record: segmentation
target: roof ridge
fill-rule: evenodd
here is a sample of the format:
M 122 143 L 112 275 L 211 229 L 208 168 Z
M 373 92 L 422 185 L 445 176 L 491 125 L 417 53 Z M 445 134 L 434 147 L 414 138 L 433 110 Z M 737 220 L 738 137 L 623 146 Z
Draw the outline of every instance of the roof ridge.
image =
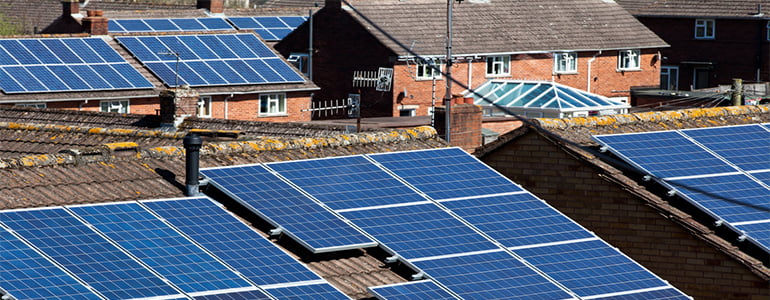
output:
M 733 106 L 709 108 L 699 108 L 679 110 L 635 113 L 611 115 L 587 117 L 565 118 L 560 119 L 536 118 L 531 120 L 541 127 L 552 129 L 564 129 L 574 127 L 591 127 L 610 126 L 649 122 L 655 122 L 675 120 L 689 120 L 701 118 L 712 118 L 724 116 L 746 115 L 766 113 L 770 112 L 770 106 L 762 105 L 746 105 L 742 106 Z
M 279 138 L 267 138 L 259 140 L 205 143 L 201 150 L 201 155 L 255 154 L 259 152 L 318 148 L 323 147 L 340 147 L 352 145 L 362 145 L 378 143 L 388 143 L 415 140 L 429 139 L 437 137 L 437 131 L 428 125 L 407 129 L 398 129 L 390 131 L 347 134 L 316 138 L 292 138 L 283 140 Z M 11 168 L 38 167 L 119 160 L 152 158 L 161 159 L 175 157 L 184 157 L 185 151 L 182 146 L 163 146 L 141 149 L 134 143 L 110 143 L 90 148 L 67 150 L 53 154 L 31 155 L 8 159 L 0 159 L 0 169 Z
M 149 137 L 154 137 L 176 139 L 181 139 L 187 132 L 171 132 L 159 130 L 124 129 L 120 128 L 87 127 L 51 124 L 26 123 L 8 122 L 0 122 L 0 128 L 16 130 L 28 130 L 60 132 L 69 132 L 95 134 L 121 136 Z

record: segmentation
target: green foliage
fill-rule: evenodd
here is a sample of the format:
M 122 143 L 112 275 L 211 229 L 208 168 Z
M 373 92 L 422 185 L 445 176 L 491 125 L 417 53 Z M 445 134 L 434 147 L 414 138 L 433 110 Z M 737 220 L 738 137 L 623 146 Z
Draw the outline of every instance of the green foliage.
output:
M 22 26 L 19 24 L 14 23 L 11 21 L 1 13 L 0 14 L 0 36 L 2 36 L 22 34 Z

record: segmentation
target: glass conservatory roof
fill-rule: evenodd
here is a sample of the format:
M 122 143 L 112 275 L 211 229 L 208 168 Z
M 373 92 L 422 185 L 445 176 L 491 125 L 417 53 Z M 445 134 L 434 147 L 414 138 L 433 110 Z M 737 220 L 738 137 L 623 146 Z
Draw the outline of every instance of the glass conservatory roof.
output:
M 553 82 L 541 81 L 506 80 L 489 80 L 477 88 L 475 92 L 465 91 L 465 97 L 474 97 L 474 104 L 482 106 L 489 106 L 493 105 L 512 108 L 526 108 L 565 111 L 590 110 L 599 110 L 625 108 L 630 108 L 628 104 L 615 101 L 603 96 L 591 93 Z

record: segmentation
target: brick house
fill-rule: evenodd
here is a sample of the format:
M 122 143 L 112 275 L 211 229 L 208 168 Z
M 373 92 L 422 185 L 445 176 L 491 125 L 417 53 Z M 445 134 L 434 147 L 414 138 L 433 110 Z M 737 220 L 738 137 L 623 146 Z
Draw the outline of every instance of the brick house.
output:
M 131 5 L 110 11 L 92 10 L 81 12 L 79 1 L 64 0 L 60 2 L 62 15 L 46 31 L 57 34 L 5 37 L 10 44 L 23 40 L 46 41 L 69 38 L 80 39 L 90 37 L 100 38 L 116 51 L 150 83 L 151 87 L 106 90 L 95 88 L 77 89 L 77 91 L 62 90 L 41 92 L 32 91 L 28 92 L 22 91 L 0 93 L 0 105 L 15 105 L 91 111 L 106 111 L 154 115 L 160 113 L 160 94 L 175 84 L 154 73 L 121 43 L 119 39 L 131 36 L 147 36 L 153 34 L 110 33 L 108 29 L 108 18 L 113 15 L 119 18 L 200 18 L 223 13 L 222 1 L 201 1 L 200 5 L 207 4 L 198 10 L 193 7 L 169 7 L 157 10 L 155 6 L 143 6 L 138 10 L 130 10 Z M 213 118 L 281 122 L 301 122 L 310 120 L 310 113 L 302 110 L 310 107 L 311 94 L 319 88 L 305 77 L 298 73 L 299 80 L 280 82 L 269 81 L 265 83 L 251 84 L 211 84 L 194 86 L 193 90 L 199 97 L 185 112 L 173 112 L 179 115 Z M 226 35 L 247 34 L 256 34 L 252 31 L 239 31 L 233 28 L 224 30 L 189 32 L 155 33 L 157 35 L 195 35 L 218 34 Z M 104 3 L 90 3 L 89 7 L 96 7 Z M 290 73 L 297 72 L 286 66 Z M 107 4 L 105 8 L 115 7 Z M 289 64 L 284 60 L 283 65 Z
M 488 80 L 505 78 L 553 81 L 609 97 L 627 98 L 631 86 L 657 86 L 659 78 L 658 50 L 668 45 L 616 4 L 609 1 L 547 1 L 515 3 L 493 0 L 489 1 L 468 1 L 453 4 L 453 60 L 452 75 L 457 81 L 452 88 L 452 94 L 459 94 L 467 88 L 477 87 Z M 394 68 L 392 89 L 381 93 L 371 88 L 361 88 L 364 114 L 368 116 L 425 116 L 434 105 L 440 105 L 445 93 L 445 79 L 430 67 L 430 62 L 445 69 L 447 1 L 354 1 L 342 3 L 336 0 L 330 0 L 313 16 L 313 60 L 314 80 L 321 88 L 316 99 L 345 99 L 349 93 L 357 93 L 359 88 L 353 86 L 353 71 L 376 71 L 381 67 Z M 274 47 L 285 56 L 308 53 L 308 21 Z M 428 60 L 417 59 L 417 54 Z
M 618 4 L 624 7 L 642 23 L 668 43 L 672 47 L 661 50 L 661 89 L 688 90 L 715 87 L 721 84 L 730 84 L 733 78 L 740 78 L 746 81 L 770 81 L 770 51 L 768 47 L 770 38 L 768 11 L 770 7 L 770 1 L 737 0 L 723 1 L 669 1 L 617 0 Z
M 769 122 L 770 110 L 765 106 L 740 106 L 567 119 L 533 119 L 531 123 L 502 136 L 498 140 L 477 149 L 475 155 L 487 164 L 539 196 L 555 207 L 619 248 L 649 269 L 696 299 L 770 299 L 770 255 L 745 243 L 740 243 L 734 234 L 719 229 L 691 207 L 666 195 L 667 190 L 643 180 L 643 176 L 617 158 L 612 158 L 599 152 L 597 143 L 591 139 L 591 135 L 640 132 Z

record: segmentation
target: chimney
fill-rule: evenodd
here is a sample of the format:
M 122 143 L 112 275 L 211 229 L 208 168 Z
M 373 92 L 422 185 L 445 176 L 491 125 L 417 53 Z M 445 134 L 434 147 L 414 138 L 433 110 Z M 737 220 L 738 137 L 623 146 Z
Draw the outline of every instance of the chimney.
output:
M 202 143 L 201 137 L 194 133 L 188 133 L 183 139 L 183 144 L 186 154 L 185 159 L 185 184 L 186 186 L 185 195 L 189 197 L 200 195 L 199 186 L 199 154 Z
M 197 3 L 196 8 L 201 9 L 201 8 L 206 9 L 208 10 L 210 14 L 215 15 L 220 15 L 224 13 L 224 0 L 197 0 Z
M 324 7 L 325 8 L 337 10 L 341 10 L 341 4 L 342 6 L 341 0 L 325 0 Z
M 91 35 L 108 35 L 108 22 L 107 18 L 103 17 L 103 11 L 99 10 L 87 10 L 87 17 L 82 19 L 82 24 L 83 30 Z
M 80 7 L 79 0 L 63 0 L 61 1 L 62 5 L 62 15 L 65 16 L 79 15 L 80 13 Z
M 467 99 L 461 97 L 455 98 L 455 102 L 460 104 L 452 105 L 450 112 L 451 117 L 450 122 L 450 144 L 453 146 L 458 146 L 469 152 L 482 145 L 483 140 L 482 131 L 482 111 L 481 107 L 468 103 Z M 446 111 L 445 107 L 435 107 L 435 127 L 439 136 L 446 137 Z
M 188 116 L 197 116 L 197 106 L 199 98 L 199 94 L 188 86 L 182 85 L 178 88 L 165 90 L 161 92 L 159 96 L 160 100 L 160 119 L 161 127 L 174 128 Z

